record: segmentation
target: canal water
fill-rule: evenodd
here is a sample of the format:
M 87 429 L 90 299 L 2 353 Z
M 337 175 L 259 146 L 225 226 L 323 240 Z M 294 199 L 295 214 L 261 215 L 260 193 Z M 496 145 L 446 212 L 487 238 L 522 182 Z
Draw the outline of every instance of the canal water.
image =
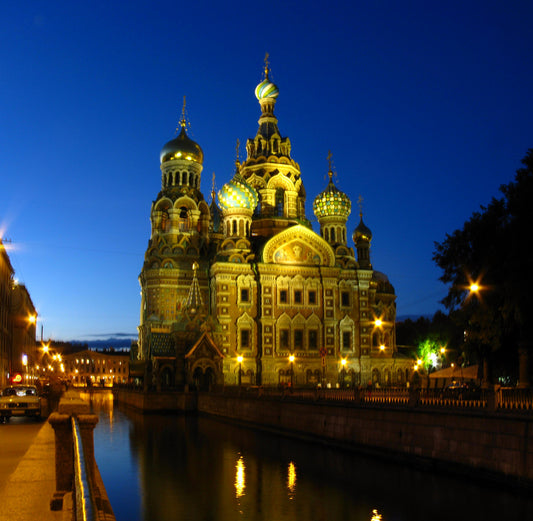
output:
M 301 441 L 237 426 L 210 418 L 167 415 L 143 415 L 118 407 L 106 395 L 93 400 L 94 412 L 100 416 L 94 434 L 96 459 L 117 521 L 366 521 L 379 520 L 385 521 L 504 521 L 533 519 L 533 500 L 527 495 L 473 482 L 469 480 L 416 470 L 405 465 L 367 457 L 314 443 Z

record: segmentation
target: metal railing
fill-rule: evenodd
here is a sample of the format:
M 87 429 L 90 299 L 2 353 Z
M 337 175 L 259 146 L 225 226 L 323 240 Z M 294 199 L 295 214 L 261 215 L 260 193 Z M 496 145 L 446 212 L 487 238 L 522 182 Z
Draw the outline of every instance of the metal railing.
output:
M 74 496 L 75 514 L 74 519 L 77 521 L 97 521 L 98 517 L 94 493 L 92 487 L 92 479 L 85 456 L 79 425 L 76 416 L 71 416 L 73 442 L 74 462 Z
M 241 388 L 228 386 L 220 391 L 227 396 L 236 395 L 260 398 L 264 397 L 305 401 L 328 402 L 376 406 L 385 406 L 462 409 L 496 411 L 525 412 L 529 413 L 533 412 L 533 389 L 508 388 L 486 389 L 447 389 L 421 388 L 417 389 L 399 388 L 378 388 L 332 389 L 318 388 L 314 389 L 306 388 L 281 389 L 273 387 L 248 386 Z

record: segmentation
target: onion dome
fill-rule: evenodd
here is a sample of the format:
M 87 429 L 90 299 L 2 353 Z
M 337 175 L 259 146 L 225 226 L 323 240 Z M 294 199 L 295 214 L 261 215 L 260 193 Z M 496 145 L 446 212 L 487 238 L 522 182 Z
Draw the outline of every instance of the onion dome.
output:
M 268 100 L 275 101 L 279 94 L 279 90 L 277 86 L 269 80 L 269 71 L 268 52 L 265 57 L 265 61 L 264 74 L 265 78 L 262 82 L 258 84 L 255 90 L 255 96 L 260 102 L 264 100 Z
M 314 213 L 317 218 L 328 217 L 332 216 L 341 217 L 346 221 L 351 212 L 351 202 L 347 195 L 335 186 L 332 180 L 332 172 L 330 169 L 329 174 L 329 182 L 325 190 L 316 197 L 313 204 Z
M 237 209 L 247 209 L 254 211 L 258 203 L 258 195 L 255 189 L 250 185 L 246 181 L 237 170 L 232 180 L 225 184 L 218 193 L 218 200 L 222 210 Z
M 364 240 L 370 242 L 372 238 L 372 233 L 370 229 L 363 223 L 362 213 L 360 213 L 360 223 L 356 228 L 353 234 L 353 239 L 356 244 L 360 240 Z
M 255 90 L 255 94 L 256 98 L 260 101 L 264 99 L 276 99 L 279 94 L 279 90 L 277 86 L 269 80 L 267 76 L 262 82 L 258 84 Z
M 200 146 L 194 141 L 187 136 L 185 128 L 185 121 L 182 121 L 180 134 L 174 139 L 165 144 L 160 153 L 160 160 L 161 164 L 176 159 L 192 161 L 201 164 L 203 163 L 203 152 Z

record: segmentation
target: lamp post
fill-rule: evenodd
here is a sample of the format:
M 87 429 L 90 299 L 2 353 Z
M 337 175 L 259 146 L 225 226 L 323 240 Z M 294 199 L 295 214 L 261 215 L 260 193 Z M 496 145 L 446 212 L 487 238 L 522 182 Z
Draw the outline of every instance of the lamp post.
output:
M 241 355 L 240 354 L 237 358 L 238 364 L 239 362 L 238 375 L 238 383 L 240 389 L 242 382 L 242 368 L 243 356 Z
M 293 366 L 295 358 L 294 355 L 291 354 L 289 357 L 290 367 L 290 386 L 292 390 L 294 382 L 293 376 L 294 374 Z
M 344 358 L 342 358 L 340 362 L 341 366 L 341 387 L 344 388 L 345 382 L 345 369 L 347 362 L 348 361 Z

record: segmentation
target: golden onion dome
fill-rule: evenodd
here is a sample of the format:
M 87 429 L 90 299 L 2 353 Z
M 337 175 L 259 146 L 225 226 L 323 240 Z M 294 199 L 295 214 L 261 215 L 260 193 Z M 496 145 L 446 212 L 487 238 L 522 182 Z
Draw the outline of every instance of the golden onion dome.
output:
M 182 124 L 181 132 L 177 137 L 165 144 L 160 153 L 160 160 L 161 164 L 173 160 L 178 159 L 192 161 L 201 164 L 203 163 L 203 152 L 200 146 L 194 141 L 187 136 L 185 129 L 185 125 Z
M 370 229 L 365 225 L 363 221 L 362 214 L 360 214 L 360 223 L 354 231 L 353 235 L 353 239 L 356 244 L 361 240 L 365 241 L 370 242 L 372 238 L 372 233 Z

